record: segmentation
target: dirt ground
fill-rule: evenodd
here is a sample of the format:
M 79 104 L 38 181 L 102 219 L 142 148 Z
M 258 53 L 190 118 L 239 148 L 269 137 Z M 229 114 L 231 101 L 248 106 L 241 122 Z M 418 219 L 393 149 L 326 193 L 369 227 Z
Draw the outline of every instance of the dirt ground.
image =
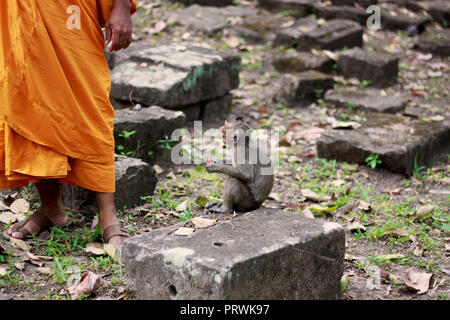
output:
M 448 300 L 450 296 L 450 219 L 449 215 L 450 155 L 442 155 L 431 168 L 419 168 L 414 176 L 408 177 L 382 169 L 317 158 L 316 142 L 321 132 L 330 126 L 327 117 L 355 120 L 364 116 L 364 112 L 339 109 L 320 101 L 308 107 L 289 108 L 273 98 L 280 87 L 280 75 L 271 64 L 272 56 L 280 50 L 267 44 L 248 44 L 241 40 L 240 44 L 230 47 L 225 40 L 230 39 L 225 30 L 220 36 L 206 36 L 192 31 L 183 26 L 168 24 L 160 32 L 148 33 L 148 24 L 156 25 L 167 11 L 179 10 L 182 6 L 164 2 L 153 6 L 150 1 L 141 1 L 140 14 L 135 17 L 135 37 L 149 40 L 155 46 L 163 43 L 187 41 L 236 52 L 243 57 L 240 88 L 233 90 L 233 113 L 245 116 L 255 128 L 281 128 L 284 138 L 273 192 L 264 205 L 341 223 L 346 229 L 346 247 L 345 270 L 341 283 L 344 300 Z M 66 227 L 52 229 L 25 242 L 32 247 L 25 251 L 20 245 L 14 247 L 8 240 L 0 238 L 0 298 L 27 299 L 72 299 L 67 288 L 82 274 L 89 271 L 102 277 L 101 286 L 94 293 L 79 296 L 79 299 L 136 299 L 126 283 L 126 270 L 107 253 L 86 252 L 86 245 L 95 242 L 102 242 L 94 216 L 68 211 L 70 222 Z M 202 214 L 205 201 L 220 199 L 223 177 L 207 173 L 201 166 L 181 167 L 167 166 L 158 174 L 159 182 L 153 195 L 145 195 L 146 203 L 139 207 L 119 210 L 118 214 L 125 229 L 132 235 L 174 224 Z M 381 31 L 364 33 L 365 46 L 400 55 L 400 82 L 386 92 L 400 91 L 408 95 L 408 106 L 419 110 L 419 118 L 426 119 L 439 115 L 448 120 L 449 113 L 450 67 L 448 59 L 433 56 L 412 49 L 414 39 L 402 32 Z M 4 201 L 9 204 L 18 199 L 25 199 L 29 206 L 28 214 L 40 204 L 30 187 L 4 194 Z M 316 203 L 301 196 L 303 188 L 331 198 L 319 204 L 326 209 L 321 212 L 310 209 Z M 408 277 L 422 276 L 428 279 L 423 290 L 409 286 Z M 346 86 L 361 86 L 360 82 L 343 78 L 335 74 L 337 81 Z M 219 127 L 223 120 L 219 120 L 203 127 Z M 253 1 L 242 1 L 242 6 L 253 6 Z M 427 206 L 424 215 L 418 213 Z M 9 226 L 0 224 L 4 230 Z

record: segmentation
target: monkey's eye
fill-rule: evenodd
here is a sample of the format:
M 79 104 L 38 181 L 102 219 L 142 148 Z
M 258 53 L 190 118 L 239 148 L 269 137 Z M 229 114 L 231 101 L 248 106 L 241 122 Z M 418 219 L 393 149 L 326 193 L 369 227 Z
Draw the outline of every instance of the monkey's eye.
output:
M 238 134 L 234 134 L 233 137 L 233 143 L 237 144 L 237 143 L 239 139 L 239 135 Z

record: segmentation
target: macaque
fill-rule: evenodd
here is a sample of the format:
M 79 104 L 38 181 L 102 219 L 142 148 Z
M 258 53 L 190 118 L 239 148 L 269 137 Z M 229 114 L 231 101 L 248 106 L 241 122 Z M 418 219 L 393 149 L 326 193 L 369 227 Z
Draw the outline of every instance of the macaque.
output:
M 271 191 L 274 183 L 274 174 L 270 159 L 263 146 L 258 145 L 258 141 L 252 141 L 251 136 L 252 128 L 240 117 L 226 120 L 224 125 L 220 129 L 226 148 L 231 148 L 233 160 L 232 165 L 222 164 L 210 161 L 205 162 L 205 169 L 210 173 L 214 172 L 226 175 L 226 179 L 224 183 L 223 199 L 223 203 L 213 202 L 208 203 L 205 207 L 205 212 L 220 213 L 246 212 L 258 209 Z

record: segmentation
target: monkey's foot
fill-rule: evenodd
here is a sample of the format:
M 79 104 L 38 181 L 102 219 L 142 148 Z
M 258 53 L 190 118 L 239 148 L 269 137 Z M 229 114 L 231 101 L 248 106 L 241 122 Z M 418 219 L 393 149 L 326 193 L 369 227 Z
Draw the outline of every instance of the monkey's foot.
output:
M 227 209 L 224 207 L 222 202 L 210 202 L 206 204 L 204 211 L 205 214 L 212 213 L 232 213 L 232 211 Z

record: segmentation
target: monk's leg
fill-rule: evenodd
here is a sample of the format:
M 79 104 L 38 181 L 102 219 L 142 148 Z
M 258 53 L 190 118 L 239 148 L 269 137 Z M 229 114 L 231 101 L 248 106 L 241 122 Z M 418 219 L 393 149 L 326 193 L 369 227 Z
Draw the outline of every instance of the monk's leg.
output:
M 116 210 L 114 200 L 114 193 L 108 193 L 96 192 L 95 194 L 98 207 L 99 211 L 99 218 L 100 228 L 103 235 L 105 229 L 111 226 L 120 226 L 120 223 L 117 218 Z M 119 246 L 123 244 L 124 238 L 119 234 L 115 236 L 112 236 L 109 240 L 105 239 L 108 243 Z
M 46 180 L 42 180 L 38 183 L 35 184 L 39 194 L 41 203 L 41 207 L 33 213 L 33 215 L 23 223 L 19 223 L 12 225 L 8 231 L 8 235 L 15 238 L 23 238 L 31 234 L 37 233 L 46 228 L 53 226 L 61 226 L 67 223 L 67 215 L 66 217 L 61 195 L 60 186 L 57 180 L 51 179 Z

